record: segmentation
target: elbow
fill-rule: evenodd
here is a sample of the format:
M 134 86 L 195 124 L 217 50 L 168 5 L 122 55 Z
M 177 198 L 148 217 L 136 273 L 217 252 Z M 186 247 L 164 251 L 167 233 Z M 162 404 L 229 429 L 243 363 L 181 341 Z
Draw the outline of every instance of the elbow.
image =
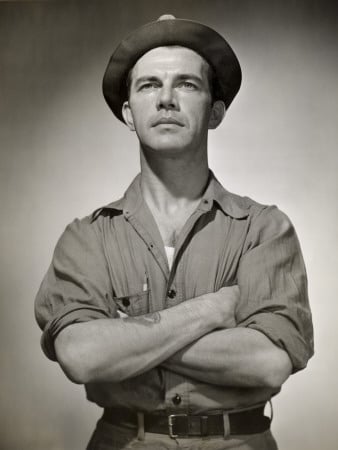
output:
M 64 364 L 60 362 L 60 365 L 64 373 L 69 380 L 74 383 L 80 385 L 85 384 L 89 382 L 87 375 L 76 367 L 69 365 Z
M 276 349 L 276 351 L 269 357 L 268 362 L 265 369 L 264 377 L 264 386 L 269 388 L 276 389 L 280 388 L 292 373 L 292 364 L 290 359 L 288 355 L 285 351 L 280 349 Z
M 72 339 L 71 330 L 66 328 L 56 337 L 54 344 L 58 363 L 69 380 L 76 384 L 85 384 L 91 381 L 91 370 L 88 362 L 88 358 L 85 354 L 82 346 Z
M 92 340 L 85 339 L 82 334 L 77 334 L 76 325 L 64 328 L 54 341 L 56 357 L 63 371 L 69 380 L 76 384 L 85 384 L 99 382 L 120 382 L 131 376 L 117 364 L 115 364 L 114 371 L 109 363 L 109 370 L 107 373 L 107 363 L 104 356 L 98 351 L 96 347 L 92 345 Z
M 58 361 L 60 366 L 67 377 L 71 381 L 76 384 L 85 384 L 90 382 L 90 377 L 88 368 L 86 368 L 82 361 L 73 353 L 71 349 L 63 349 L 63 351 L 56 351 Z
M 70 381 L 76 384 L 85 384 L 90 382 L 90 379 L 88 371 L 86 371 L 84 367 L 81 366 L 81 364 L 76 364 L 76 362 L 65 359 L 58 358 L 59 363 L 64 373 Z

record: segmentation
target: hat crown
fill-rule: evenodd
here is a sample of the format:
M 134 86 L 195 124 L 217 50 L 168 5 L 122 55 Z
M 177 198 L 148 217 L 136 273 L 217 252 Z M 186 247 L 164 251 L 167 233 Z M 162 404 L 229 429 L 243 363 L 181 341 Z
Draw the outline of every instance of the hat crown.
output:
M 168 20 L 174 20 L 177 18 L 173 15 L 169 14 L 163 14 L 165 15 L 161 15 L 157 20 L 157 21 Z

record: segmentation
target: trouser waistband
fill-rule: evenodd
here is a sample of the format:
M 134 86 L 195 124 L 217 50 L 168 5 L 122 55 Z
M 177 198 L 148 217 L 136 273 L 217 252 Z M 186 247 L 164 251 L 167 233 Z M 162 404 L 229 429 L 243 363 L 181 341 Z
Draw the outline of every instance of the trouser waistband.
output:
M 196 415 L 180 414 L 173 414 L 169 415 L 161 413 L 142 413 L 142 427 L 144 427 L 144 432 L 166 434 L 173 438 L 180 437 L 208 436 L 217 435 L 227 436 L 230 435 L 240 435 L 260 433 L 269 429 L 271 420 L 264 415 L 264 405 L 256 408 L 239 412 Z M 140 427 L 140 414 L 123 408 L 105 408 L 102 419 L 110 424 L 122 426 L 126 424 Z

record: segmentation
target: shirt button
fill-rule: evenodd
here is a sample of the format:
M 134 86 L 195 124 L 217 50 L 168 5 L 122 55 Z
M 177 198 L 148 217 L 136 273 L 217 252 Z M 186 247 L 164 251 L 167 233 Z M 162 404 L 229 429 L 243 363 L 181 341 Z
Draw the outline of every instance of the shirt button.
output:
M 128 307 L 130 304 L 130 302 L 128 298 L 126 297 L 122 299 L 122 302 L 123 306 Z
M 173 299 L 174 298 L 176 297 L 176 291 L 174 289 L 170 289 L 167 294 L 169 298 Z
M 172 399 L 173 404 L 178 405 L 180 404 L 182 400 L 180 395 L 179 394 L 175 394 L 174 398 L 173 396 Z

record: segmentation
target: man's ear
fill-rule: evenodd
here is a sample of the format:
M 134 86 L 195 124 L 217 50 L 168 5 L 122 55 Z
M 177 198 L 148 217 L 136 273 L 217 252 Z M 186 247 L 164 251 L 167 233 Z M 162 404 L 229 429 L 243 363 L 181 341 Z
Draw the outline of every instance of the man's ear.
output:
M 131 131 L 135 131 L 134 122 L 132 114 L 128 100 L 123 103 L 122 112 L 122 113 L 124 120 Z
M 226 111 L 225 105 L 223 101 L 219 100 L 218 100 L 213 103 L 213 104 L 208 126 L 209 129 L 214 129 L 218 127 L 222 121 L 225 115 Z

